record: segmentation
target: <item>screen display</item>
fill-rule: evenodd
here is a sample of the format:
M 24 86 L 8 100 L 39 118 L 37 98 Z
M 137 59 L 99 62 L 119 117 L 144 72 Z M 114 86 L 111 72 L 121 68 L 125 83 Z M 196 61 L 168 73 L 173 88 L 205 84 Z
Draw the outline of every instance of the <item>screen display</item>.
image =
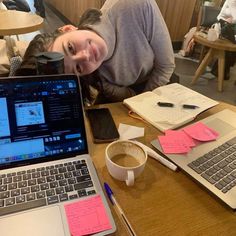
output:
M 85 153 L 87 153 L 87 145 L 84 125 L 83 112 L 78 79 L 75 75 L 59 75 L 57 76 L 45 76 L 25 78 L 4 79 L 0 81 L 0 167 L 15 163 L 29 162 L 34 161 L 38 162 L 45 159 L 52 160 L 56 158 L 60 159 L 66 155 L 70 156 Z

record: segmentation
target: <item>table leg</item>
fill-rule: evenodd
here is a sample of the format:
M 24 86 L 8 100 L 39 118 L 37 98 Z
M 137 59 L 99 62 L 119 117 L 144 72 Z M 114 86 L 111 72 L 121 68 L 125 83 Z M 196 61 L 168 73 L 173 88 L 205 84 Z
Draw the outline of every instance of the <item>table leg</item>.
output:
M 214 51 L 212 48 L 210 48 L 207 53 L 203 59 L 201 63 L 197 69 L 191 83 L 192 85 L 196 83 L 196 82 L 200 76 L 205 70 L 208 64 L 209 64 L 213 57 Z
M 221 92 L 222 92 L 223 88 L 224 75 L 225 65 L 225 52 L 224 50 L 220 50 L 216 53 L 218 54 L 217 58 L 218 56 L 218 91 Z

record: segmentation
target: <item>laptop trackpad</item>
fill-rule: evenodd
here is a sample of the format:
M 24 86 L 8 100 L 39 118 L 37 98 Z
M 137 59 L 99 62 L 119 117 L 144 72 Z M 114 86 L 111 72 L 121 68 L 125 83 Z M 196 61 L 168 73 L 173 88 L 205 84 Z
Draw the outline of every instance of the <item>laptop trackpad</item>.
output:
M 63 226 L 63 223 L 59 206 L 53 206 L 48 208 L 40 209 L 36 209 L 29 212 L 22 213 L 15 215 L 8 216 L 0 220 L 0 227 L 1 235 L 8 236 L 18 235 L 23 236 L 33 236 L 31 235 L 38 236 L 64 236 L 65 234 Z
M 222 120 L 217 118 L 214 119 L 207 122 L 206 121 L 206 125 L 207 125 L 211 128 L 212 128 L 217 131 L 220 135 L 220 137 L 222 137 L 226 135 L 236 129 L 234 128 L 236 127 L 234 127 Z

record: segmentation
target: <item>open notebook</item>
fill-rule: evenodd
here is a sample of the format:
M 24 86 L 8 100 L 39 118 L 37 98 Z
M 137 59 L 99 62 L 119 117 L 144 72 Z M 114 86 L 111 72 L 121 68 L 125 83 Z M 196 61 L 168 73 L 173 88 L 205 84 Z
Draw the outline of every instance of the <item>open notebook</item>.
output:
M 197 115 L 206 110 L 218 104 L 219 103 L 209 98 L 182 85 L 175 83 L 159 87 L 150 92 L 146 92 L 141 94 L 124 100 L 123 103 L 140 116 L 147 121 L 160 130 L 163 131 L 170 129 L 174 129 L 179 127 L 189 122 L 194 119 Z M 172 103 L 174 107 L 162 107 L 158 106 L 157 102 L 165 102 Z M 187 109 L 183 108 L 184 104 L 198 106 L 194 109 Z

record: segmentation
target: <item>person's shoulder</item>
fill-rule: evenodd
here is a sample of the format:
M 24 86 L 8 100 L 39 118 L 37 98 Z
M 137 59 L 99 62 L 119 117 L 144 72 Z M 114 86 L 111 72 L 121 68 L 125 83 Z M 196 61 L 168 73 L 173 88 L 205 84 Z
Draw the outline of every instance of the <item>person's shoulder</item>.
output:
M 155 0 L 106 0 L 101 10 L 113 10 L 111 9 L 118 10 L 122 10 L 126 9 L 127 10 L 132 9 L 143 8 L 148 5 L 156 4 Z

